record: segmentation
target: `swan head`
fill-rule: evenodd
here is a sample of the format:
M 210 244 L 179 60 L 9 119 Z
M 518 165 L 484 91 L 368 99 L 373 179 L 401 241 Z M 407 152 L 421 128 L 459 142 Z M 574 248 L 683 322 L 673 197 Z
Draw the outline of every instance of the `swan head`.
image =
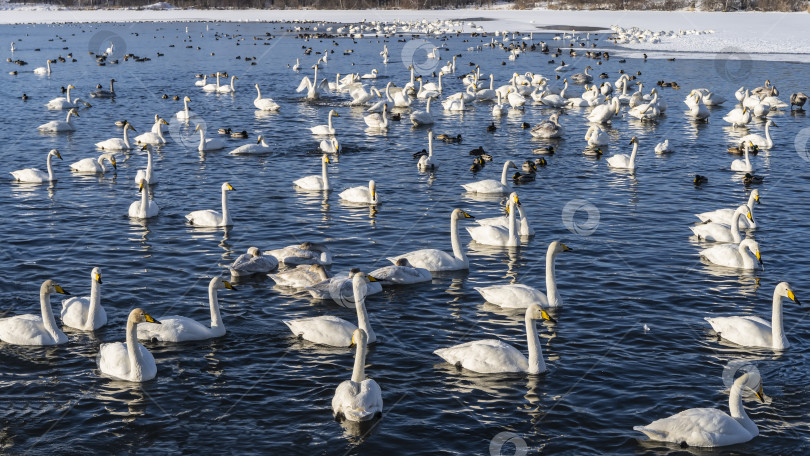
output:
M 254 257 L 260 257 L 262 256 L 262 252 L 259 248 L 255 247 L 250 247 L 247 251 L 248 254 Z
M 101 269 L 98 267 L 94 267 L 91 272 L 91 279 L 96 282 L 100 284 L 102 284 L 102 282 Z
M 55 156 L 60 159 L 62 159 L 62 157 L 60 153 L 57 149 L 54 149 L 50 150 L 48 155 L 51 156 Z
M 452 219 L 457 220 L 463 218 L 470 218 L 474 219 L 475 217 L 472 215 L 466 212 L 461 209 L 458 208 L 453 211 L 451 215 Z
M 236 290 L 228 280 L 224 280 L 220 277 L 214 277 L 209 284 L 210 289 L 226 289 Z
M 169 125 L 167 121 L 164 119 L 160 118 L 159 120 L 161 124 L 168 125 Z
M 184 102 L 189 102 L 192 100 L 187 96 L 184 97 Z
M 771 120 L 769 120 L 768 123 L 769 126 L 776 128 L 778 128 L 778 125 L 774 122 Z
M 633 136 L 629 144 L 631 145 L 636 144 L 638 144 L 638 140 L 636 136 Z
M 257 143 L 255 144 L 261 144 L 261 143 L 263 140 L 263 136 L 261 135 L 259 135 L 257 139 Z
M 124 130 L 128 130 L 127 129 L 134 131 L 137 131 L 131 124 L 127 122 L 124 126 Z
M 69 112 L 69 115 L 73 115 L 77 117 L 80 117 L 76 108 L 71 108 Z
M 395 263 L 396 266 L 409 267 L 411 267 L 411 265 L 407 258 L 403 257 L 404 258 L 399 258 Z
M 751 195 L 754 199 L 754 201 L 758 204 L 760 204 L 760 200 L 759 193 L 758 189 L 754 189 L 751 194 Z
M 793 301 L 797 304 L 801 306 L 800 301 L 796 298 L 792 288 L 788 282 L 782 282 L 777 285 L 776 289 L 776 293 L 781 296 L 787 297 Z
M 226 182 L 222 184 L 221 189 L 224 191 L 234 191 L 235 189 L 227 182 Z
M 330 116 L 339 117 L 340 117 L 338 113 L 336 111 L 332 110 L 330 112 Z
M 755 369 L 751 369 L 739 377 L 734 383 L 742 387 L 747 387 L 753 390 L 757 398 L 760 402 L 764 402 L 764 394 L 762 384 L 761 376 Z
M 368 337 L 365 331 L 359 328 L 353 332 L 350 347 L 363 346 L 367 344 Z
M 41 287 L 41 293 L 52 294 L 56 293 L 68 295 L 70 294 L 54 281 L 49 279 L 49 280 L 44 281 Z
M 750 210 L 747 205 L 742 205 L 737 208 L 736 212 L 738 212 L 744 215 L 751 221 L 753 221 L 753 218 L 751 213 Z
M 113 168 L 117 170 L 117 163 L 114 154 L 110 153 L 107 153 L 102 155 L 103 158 L 107 160 L 112 164 Z
M 376 200 L 377 195 L 376 192 L 376 184 L 374 180 L 370 180 L 369 183 L 369 188 L 371 195 L 372 200 Z
M 559 241 L 553 241 L 549 246 L 549 251 L 554 253 L 555 255 L 560 253 L 562 252 L 573 251 L 573 249 L 572 249 L 563 243 Z
M 323 154 L 322 158 L 322 162 L 329 164 L 330 162 L 329 158 L 327 154 Z M 339 145 L 338 145 L 335 146 L 337 152 Z M 336 139 L 334 142 L 337 143 Z
M 128 319 L 128 323 L 136 324 L 145 322 L 152 323 L 161 324 L 161 322 L 155 319 L 140 308 L 134 308 L 130 313 Z
M 526 313 L 526 316 L 534 320 L 544 320 L 548 321 L 552 323 L 556 323 L 556 320 L 550 316 L 547 312 L 534 303 L 533 303 L 528 306 Z

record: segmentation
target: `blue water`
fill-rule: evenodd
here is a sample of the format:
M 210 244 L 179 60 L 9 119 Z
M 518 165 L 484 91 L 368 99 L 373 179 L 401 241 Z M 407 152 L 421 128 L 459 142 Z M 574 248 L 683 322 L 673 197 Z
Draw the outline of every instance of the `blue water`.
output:
M 694 124 L 685 117 L 682 101 L 691 88 L 707 87 L 731 100 L 738 86 L 756 87 L 770 77 L 786 100 L 793 91 L 806 91 L 806 63 L 750 62 L 729 72 L 723 60 L 639 60 L 618 63 L 621 51 L 610 46 L 604 33 L 595 36 L 614 55 L 598 67 L 594 59 L 562 57 L 580 71 L 589 64 L 615 81 L 621 68 L 653 87 L 658 80 L 677 81 L 682 89 L 659 89 L 670 108 L 657 123 L 639 123 L 623 113 L 613 120 L 606 155 L 628 151 L 631 136 L 640 137 L 638 168 L 634 174 L 609 170 L 605 160 L 583 155 L 586 109 L 570 109 L 560 118 L 566 133 L 535 181 L 519 187 L 521 202 L 538 234 L 517 250 L 473 245 L 464 229 L 461 235 L 471 261 L 470 272 L 439 276 L 428 284 L 386 291 L 367 300 L 370 317 L 380 341 L 369 349 L 366 372 L 380 384 L 385 405 L 382 420 L 360 429 L 335 423 L 329 410 L 335 387 L 351 375 L 354 350 L 321 347 L 294 339 L 281 320 L 331 314 L 354 320 L 354 311 L 275 287 L 270 279 L 242 283 L 219 294 L 228 335 L 220 339 L 187 344 L 146 344 L 157 360 L 157 379 L 139 385 L 102 378 L 95 363 L 99 343 L 123 340 L 127 313 L 138 305 L 154 316 L 181 314 L 205 321 L 208 317 L 206 284 L 251 245 L 269 249 L 309 240 L 327 243 L 335 253 L 335 274 L 356 266 L 368 271 L 387 264 L 385 257 L 427 246 L 449 250 L 449 213 L 458 206 L 480 218 L 501 214 L 504 198 L 476 199 L 463 195 L 459 184 L 499 176 L 503 161 L 533 159 L 532 149 L 547 142 L 533 140 L 521 122 L 537 123 L 554 111 L 534 104 L 495 121 L 497 132 L 488 132 L 491 104 L 475 104 L 463 114 L 442 113 L 434 102 L 435 133 L 462 134 L 462 144 L 434 144 L 440 167 L 434 174 L 419 173 L 411 154 L 426 147 L 426 129 L 395 121 L 384 134 L 366 131 L 362 109 L 349 107 L 345 94 L 307 103 L 293 90 L 323 49 L 335 50 L 322 70 L 333 81 L 335 73 L 381 71 L 375 86 L 408 82 L 400 37 L 298 40 L 287 24 L 135 24 L 0 26 L 0 43 L 17 42 L 13 58 L 30 62 L 24 68 L 5 62 L 0 98 L 3 171 L 43 166 L 47 150 L 58 148 L 65 160 L 55 160 L 56 185 L 7 184 L 0 194 L 0 208 L 6 216 L 0 244 L 5 270 L 3 316 L 37 312 L 39 284 L 50 277 L 75 295 L 88 295 L 90 268 L 103 268 L 102 300 L 110 322 L 94 334 L 68 330 L 69 343 L 47 348 L 0 345 L 0 448 L 4 453 L 63 454 L 197 452 L 307 454 L 486 454 L 526 449 L 533 454 L 729 454 L 800 454 L 810 452 L 810 407 L 806 349 L 810 343 L 805 309 L 786 303 L 785 328 L 792 346 L 784 352 L 745 349 L 717 342 L 707 331 L 706 316 L 750 314 L 769 318 L 772 292 L 778 281 L 789 280 L 800 300 L 807 300 L 810 240 L 806 235 L 810 206 L 805 202 L 809 166 L 793 143 L 809 124 L 805 113 L 776 112 L 775 147 L 754 157 L 762 203 L 755 209 L 765 269 L 748 275 L 707 266 L 697 253 L 705 244 L 689 237 L 694 213 L 742 204 L 750 192 L 728 168 L 733 157 L 724 150 L 738 135 L 721 120 L 733 103 L 713 109 L 709 124 Z M 543 289 L 546 245 L 561 239 L 574 250 L 557 258 L 557 279 L 565 307 L 552 312 L 558 323 L 539 325 L 549 372 L 539 376 L 474 374 L 457 370 L 432 354 L 434 349 L 481 338 L 499 337 L 525 352 L 523 313 L 487 305 L 473 287 L 517 281 Z M 728 407 L 727 387 L 737 359 L 756 367 L 762 375 L 767 402 L 744 401 L 761 434 L 749 443 L 711 452 L 648 442 L 631 428 L 691 407 Z M 127 218 L 128 204 L 140 198 L 133 177 L 147 160 L 140 150 L 120 155 L 117 173 L 95 178 L 70 174 L 68 163 L 99 154 L 93 143 L 121 135 L 113 121 L 127 119 L 141 132 L 150 130 L 155 112 L 172 121 L 170 141 L 155 154 L 157 218 L 144 223 Z M 476 64 L 500 86 L 515 72 L 533 71 L 554 78 L 552 56 L 529 51 L 512 63 L 501 49 L 466 50 L 491 38 L 456 35 L 428 42 L 447 46 L 443 55 L 460 54 L 456 77 Z M 294 191 L 292 180 L 321 171 L 318 143 L 307 127 L 325 123 L 330 108 L 341 114 L 334 120 L 344 151 L 329 167 L 335 190 L 326 196 Z M 66 115 L 42 106 L 70 83 L 81 97 L 116 78 L 116 100 L 88 99 L 94 107 L 81 110 L 72 135 L 39 134 L 36 126 Z M 172 120 L 183 104 L 161 95 L 187 97 L 213 137 L 220 126 L 249 131 L 249 140 L 227 139 L 227 150 L 200 154 L 193 129 Z M 202 230 L 185 224 L 185 213 L 219 206 L 219 185 L 229 181 L 233 228 Z M 376 179 L 382 204 L 377 210 L 340 203 L 337 192 Z M 238 75 L 236 95 L 206 94 L 194 86 L 195 74 L 218 71 Z M 152 60 L 98 66 L 88 51 L 101 52 L 114 41 L 117 55 L 132 53 Z M 226 152 L 261 135 L 274 147 L 271 155 L 234 157 Z M 256 113 L 254 83 L 283 106 L 279 113 Z M 481 144 L 494 161 L 474 176 L 468 151 Z M 33 75 L 32 69 L 71 51 L 78 62 L 57 63 L 49 77 Z M 580 204 L 575 220 L 595 230 L 568 231 L 562 215 L 567 204 Z M 676 152 L 656 157 L 653 146 L 668 137 Z M 444 94 L 463 90 L 460 80 L 446 76 Z M 435 67 L 416 56 L 426 81 Z M 386 66 L 378 54 L 385 41 L 392 53 Z M 305 70 L 298 74 L 286 67 L 299 57 Z M 709 177 L 707 185 L 692 185 L 695 172 Z M 763 122 L 753 122 L 751 132 L 763 133 Z M 534 34 L 556 47 L 551 34 Z

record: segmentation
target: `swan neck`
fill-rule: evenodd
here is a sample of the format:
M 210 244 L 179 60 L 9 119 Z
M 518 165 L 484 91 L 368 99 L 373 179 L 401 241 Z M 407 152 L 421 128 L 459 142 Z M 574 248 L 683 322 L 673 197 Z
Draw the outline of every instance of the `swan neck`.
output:
M 66 119 L 66 123 L 70 124 L 70 122 L 72 114 L 71 110 L 68 110 L 67 116 Z
M 733 214 L 730 227 L 730 232 L 734 243 L 741 243 L 741 236 L 739 230 L 739 220 L 742 215 L 741 211 L 737 210 Z
M 359 283 L 353 283 L 353 291 L 358 322 L 358 328 L 364 330 L 368 337 L 368 342 L 372 342 L 376 341 L 376 335 L 371 327 L 365 303 L 365 299 L 367 292 L 367 286 L 363 282 Z
M 46 165 L 47 170 L 49 178 L 49 181 L 53 181 L 54 179 L 52 164 L 52 159 L 53 155 L 49 154 L 47 158 Z
M 357 348 L 353 370 L 351 380 L 352 382 L 359 383 L 365 380 L 365 371 L 364 369 L 367 350 L 367 344 L 362 339 L 357 344 Z
M 755 435 L 759 433 L 756 425 L 748 416 L 743 407 L 742 398 L 742 393 L 744 382 L 746 376 L 742 376 L 735 381 L 730 388 L 729 401 L 729 408 L 730 416 L 739 423 L 749 432 Z
M 72 103 L 70 93 L 71 89 L 69 86 L 67 89 L 66 98 L 68 103 Z
M 507 186 L 507 177 L 509 165 L 512 162 L 508 161 L 504 164 L 501 179 L 501 185 L 506 186 Z
M 468 265 L 468 260 L 459 240 L 458 227 L 458 219 L 454 214 L 451 218 L 451 243 L 454 257 L 459 260 L 465 265 Z
M 261 99 L 261 94 L 260 89 L 258 85 L 256 85 L 257 95 L 257 100 L 260 99 Z
M 140 216 L 146 219 L 147 209 L 149 204 L 148 193 L 148 189 L 146 184 L 141 191 L 141 199 Z
M 785 340 L 783 328 L 783 297 L 776 289 L 774 292 L 772 308 L 772 319 L 771 323 L 772 329 L 772 348 L 779 349 L 785 348 Z
M 546 369 L 545 363 L 542 354 L 542 350 L 536 325 L 536 320 L 532 316 L 533 310 L 530 306 L 526 313 L 525 321 L 527 337 L 528 353 L 528 374 L 538 374 L 545 371 Z
M 634 145 L 631 153 L 630 160 L 630 164 L 631 168 L 634 167 L 635 163 L 636 155 L 637 157 L 638 142 L 634 142 Z
M 186 114 L 187 118 L 188 116 L 189 109 L 188 107 L 188 103 L 187 99 L 184 98 L 184 110 Z
M 50 294 L 45 290 L 41 290 L 40 294 L 41 312 L 42 321 L 45 328 L 54 341 L 59 341 L 59 331 L 57 328 L 50 301 Z
M 518 235 L 516 227 L 516 219 L 517 205 L 512 198 L 510 198 L 508 224 L 508 234 L 510 242 L 509 245 L 518 245 Z
M 128 320 L 126 334 L 126 344 L 130 366 L 129 379 L 132 380 L 138 380 L 142 378 L 143 374 L 142 369 L 143 363 L 137 339 L 136 323 L 134 321 Z
M 227 202 L 227 191 L 224 187 L 221 192 L 222 192 L 222 211 L 223 219 L 226 224 L 230 224 L 231 220 L 230 219 Z
M 562 301 L 557 288 L 556 279 L 556 273 L 555 262 L 557 254 L 552 245 L 549 248 L 546 258 L 546 279 L 547 297 L 550 307 L 557 307 L 562 305 Z
M 209 301 L 211 320 L 211 328 L 221 327 L 223 326 L 220 311 L 220 306 L 219 306 L 217 289 L 215 287 L 212 283 L 209 287 Z
M 125 125 L 123 133 L 123 138 L 125 146 L 128 149 L 130 149 L 130 144 L 128 138 L 128 133 L 129 127 L 128 129 Z
M 198 149 L 202 151 L 203 150 L 205 149 L 205 139 L 204 130 L 202 129 L 199 130 L 200 136 L 200 141 Z
M 327 162 L 324 160 L 322 160 L 322 179 L 324 190 L 330 189 L 329 188 L 329 182 L 327 166 Z
M 87 320 L 85 323 L 85 327 L 89 329 L 93 329 L 96 316 L 100 307 L 100 285 L 97 280 L 93 277 L 91 282 L 91 286 L 90 303 L 87 316 Z

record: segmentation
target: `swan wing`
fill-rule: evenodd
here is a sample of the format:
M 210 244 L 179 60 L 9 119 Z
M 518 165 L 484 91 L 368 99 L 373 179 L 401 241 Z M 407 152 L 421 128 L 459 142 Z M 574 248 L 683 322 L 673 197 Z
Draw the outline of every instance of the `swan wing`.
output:
M 765 347 L 769 348 L 773 346 L 771 323 L 766 321 L 759 317 L 753 316 L 733 316 L 729 317 L 705 317 L 705 319 L 719 336 L 728 341 L 742 346 L 757 347 Z
M 654 421 L 646 426 L 636 426 L 634 429 L 647 435 L 653 440 L 665 441 L 680 444 L 684 442 L 689 446 L 704 447 L 713 447 L 730 445 L 747 441 L 754 437 L 741 424 L 719 409 L 709 408 L 697 408 L 686 410 L 672 416 Z
M 38 346 L 49 345 L 54 345 L 67 342 L 67 338 L 62 332 L 57 329 L 58 339 L 54 340 L 50 333 L 49 334 L 40 315 L 24 314 L 0 320 L 0 340 L 13 345 L 34 345 Z
M 49 178 L 48 174 L 40 170 L 32 168 L 22 169 L 23 170 L 12 171 L 11 173 L 15 180 L 20 182 L 33 183 L 38 183 L 47 182 Z
M 213 210 L 198 210 L 190 213 L 185 216 L 190 224 L 198 226 L 221 226 L 225 223 L 222 214 Z
M 453 271 L 457 270 L 468 269 L 468 265 L 454 256 L 446 252 L 435 249 L 423 249 L 388 258 L 386 259 L 395 264 L 399 258 L 406 258 L 413 267 L 426 269 L 431 272 L 446 271 Z
M 337 317 L 331 316 L 321 316 L 295 320 L 283 320 L 293 334 L 304 339 L 318 344 L 343 347 L 350 347 L 353 331 L 357 329 L 356 325 Z
M 229 268 L 232 275 L 236 276 L 249 275 L 260 273 L 267 273 L 277 268 L 278 266 L 278 260 L 272 256 L 265 256 L 265 255 L 257 257 L 250 254 L 242 254 L 231 264 Z
M 369 275 L 379 280 L 368 285 L 378 283 L 385 286 L 394 285 L 405 285 L 431 281 L 432 277 L 431 273 L 425 268 L 417 268 L 406 266 L 398 266 L 394 265 L 380 268 L 369 273 Z
M 301 92 L 305 90 L 309 89 L 310 86 L 312 86 L 312 82 L 310 80 L 306 75 L 305 77 L 303 77 L 299 85 L 296 89 L 296 92 Z
M 505 308 L 527 308 L 531 304 L 536 304 L 545 307 L 549 306 L 548 300 L 545 294 L 535 288 L 522 284 L 507 284 L 485 287 L 474 287 L 486 301 Z
M 500 194 L 509 193 L 510 189 L 503 185 L 499 181 L 491 179 L 479 181 L 461 185 L 467 192 L 471 193 L 494 194 Z
M 479 373 L 528 372 L 528 361 L 525 356 L 512 346 L 502 341 L 493 339 L 491 340 L 481 340 L 469 342 L 447 348 L 435 350 L 434 353 L 449 363 Z

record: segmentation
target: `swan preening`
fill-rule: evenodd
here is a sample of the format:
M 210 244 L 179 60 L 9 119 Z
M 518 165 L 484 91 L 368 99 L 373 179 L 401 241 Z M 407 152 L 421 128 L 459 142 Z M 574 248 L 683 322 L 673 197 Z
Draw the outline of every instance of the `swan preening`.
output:
M 414 267 L 426 269 L 431 272 L 452 271 L 469 269 L 469 262 L 458 237 L 458 220 L 462 218 L 468 218 L 473 219 L 473 216 L 460 209 L 454 209 L 451 215 L 451 222 L 450 226 L 451 234 L 452 255 L 444 251 L 435 249 L 422 249 L 387 258 L 391 262 L 396 264 L 399 259 L 404 258 Z
M 346 380 L 339 384 L 332 400 L 332 409 L 335 419 L 339 421 L 344 419 L 350 421 L 365 421 L 370 420 L 382 413 L 383 404 L 380 387 L 375 380 L 365 378 L 365 362 L 367 350 L 368 337 L 364 329 L 357 329 L 352 333 L 351 344 L 357 347 L 353 371 L 350 380 Z
M 185 216 L 188 222 L 194 226 L 207 227 L 216 227 L 229 226 L 233 225 L 228 208 L 227 199 L 227 192 L 235 190 L 229 183 L 225 182 L 221 186 L 222 213 L 212 210 L 198 210 L 190 213 Z
M 57 180 L 54 175 L 52 167 L 52 157 L 56 156 L 57 158 L 62 159 L 61 155 L 58 150 L 52 148 L 47 155 L 46 164 L 47 173 L 35 168 L 28 168 L 10 172 L 16 181 L 24 183 L 33 183 L 54 182 Z
M 229 267 L 232 277 L 250 276 L 250 275 L 266 273 L 276 269 L 278 266 L 279 262 L 275 257 L 267 255 L 263 255 L 261 250 L 256 247 L 250 247 L 245 254 L 240 255 Z
M 465 343 L 451 347 L 435 350 L 434 353 L 449 363 L 474 372 L 487 374 L 498 373 L 518 373 L 539 374 L 545 372 L 547 368 L 544 359 L 535 321 L 540 319 L 555 322 L 547 313 L 536 304 L 532 303 L 527 307 L 525 315 L 525 326 L 529 357 L 509 344 L 497 339 L 479 340 Z
M 160 322 L 154 319 L 140 308 L 136 308 L 131 311 L 127 320 L 126 331 L 126 343 L 118 342 L 102 344 L 99 349 L 98 362 L 99 370 L 105 375 L 121 380 L 135 382 L 143 382 L 151 380 L 156 376 L 157 368 L 153 355 L 142 345 L 137 342 L 137 325 L 143 323 L 151 323 L 160 324 Z
M 50 301 L 50 295 L 55 293 L 68 294 L 62 287 L 52 280 L 45 280 L 40 287 L 40 305 L 41 311 L 40 315 L 26 314 L 0 319 L 0 340 L 13 345 L 55 345 L 67 342 L 67 336 L 57 327 Z
M 100 290 L 102 282 L 101 269 L 95 266 L 91 272 L 91 289 L 90 296 L 80 297 L 72 297 L 62 301 L 61 319 L 64 325 L 80 330 L 93 331 L 106 324 L 107 318 L 105 309 L 101 306 L 100 299 Z

